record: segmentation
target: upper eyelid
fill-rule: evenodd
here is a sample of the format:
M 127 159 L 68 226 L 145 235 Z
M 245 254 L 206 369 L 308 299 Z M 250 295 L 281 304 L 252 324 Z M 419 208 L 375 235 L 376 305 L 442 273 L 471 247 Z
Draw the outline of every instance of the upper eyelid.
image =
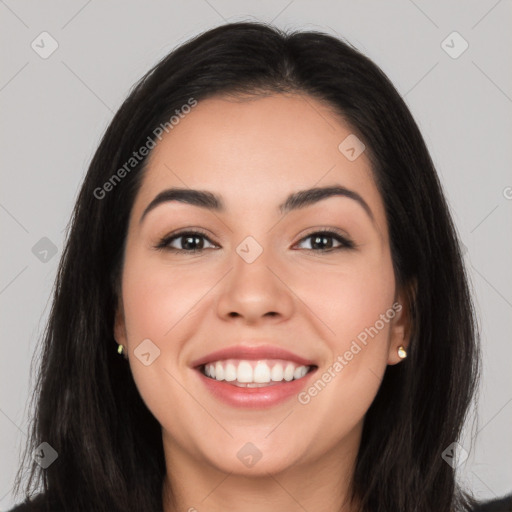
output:
M 324 227 L 326 228 L 317 228 L 307 232 L 306 234 L 301 235 L 298 241 L 293 244 L 296 245 L 311 237 L 316 234 L 323 234 L 335 239 L 342 244 L 341 246 L 333 249 L 349 248 L 356 249 L 357 245 L 350 236 L 343 231 L 338 229 Z M 321 251 L 314 251 L 317 252 L 323 252 Z M 306 250 L 312 250 L 311 248 Z

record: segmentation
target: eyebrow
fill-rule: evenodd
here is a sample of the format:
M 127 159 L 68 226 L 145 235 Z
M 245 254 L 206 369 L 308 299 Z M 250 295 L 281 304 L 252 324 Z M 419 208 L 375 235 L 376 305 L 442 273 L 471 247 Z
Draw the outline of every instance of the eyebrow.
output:
M 335 196 L 340 196 L 349 198 L 357 202 L 364 210 L 373 222 L 375 221 L 372 211 L 364 199 L 356 192 L 339 185 L 324 187 L 319 187 L 303 190 L 290 194 L 283 203 L 279 205 L 279 211 L 284 214 L 294 210 L 303 208 L 316 203 L 322 200 Z M 225 211 L 225 206 L 221 197 L 211 192 L 202 190 L 198 190 L 187 188 L 171 188 L 162 191 L 155 197 L 145 209 L 139 221 L 140 224 L 148 213 L 158 206 L 164 203 L 175 201 L 203 208 L 221 213 Z

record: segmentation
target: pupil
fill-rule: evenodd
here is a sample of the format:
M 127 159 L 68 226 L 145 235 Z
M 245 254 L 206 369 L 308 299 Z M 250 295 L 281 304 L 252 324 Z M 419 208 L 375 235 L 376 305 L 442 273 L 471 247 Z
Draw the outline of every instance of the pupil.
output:
M 186 236 L 187 237 L 184 237 L 185 244 L 184 242 L 185 249 L 197 250 L 197 247 L 193 246 L 195 245 L 193 244 L 199 240 L 201 240 L 200 237 L 194 236 Z M 190 241 L 194 241 L 190 244 L 189 243 Z
M 318 236 L 314 237 L 314 246 L 317 244 L 323 244 L 325 246 L 323 247 L 324 249 L 326 244 L 329 248 L 332 244 L 326 243 L 327 242 L 325 241 L 330 239 L 330 237 L 322 235 L 320 236 Z

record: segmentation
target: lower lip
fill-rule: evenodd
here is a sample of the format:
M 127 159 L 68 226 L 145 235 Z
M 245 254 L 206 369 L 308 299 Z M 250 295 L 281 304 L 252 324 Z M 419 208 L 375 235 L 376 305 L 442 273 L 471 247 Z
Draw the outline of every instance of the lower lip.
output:
M 240 387 L 230 384 L 225 381 L 220 381 L 207 377 L 199 369 L 195 369 L 209 391 L 217 398 L 230 406 L 248 408 L 266 408 L 280 404 L 299 394 L 309 381 L 312 375 L 317 371 L 316 367 L 300 379 L 289 381 L 284 381 L 274 385 L 256 388 Z

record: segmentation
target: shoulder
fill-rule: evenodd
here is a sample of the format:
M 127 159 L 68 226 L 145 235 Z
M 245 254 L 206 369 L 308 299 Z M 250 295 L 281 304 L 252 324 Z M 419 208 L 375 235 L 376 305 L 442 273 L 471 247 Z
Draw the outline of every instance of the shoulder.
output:
M 476 506 L 473 510 L 473 512 L 512 512 L 512 494 L 507 496 L 500 499 L 496 499 L 491 501 L 481 503 Z
M 30 499 L 27 498 L 23 503 L 17 505 L 13 508 L 6 512 L 54 512 L 54 509 L 51 508 L 49 502 L 47 498 L 44 494 L 40 494 Z

